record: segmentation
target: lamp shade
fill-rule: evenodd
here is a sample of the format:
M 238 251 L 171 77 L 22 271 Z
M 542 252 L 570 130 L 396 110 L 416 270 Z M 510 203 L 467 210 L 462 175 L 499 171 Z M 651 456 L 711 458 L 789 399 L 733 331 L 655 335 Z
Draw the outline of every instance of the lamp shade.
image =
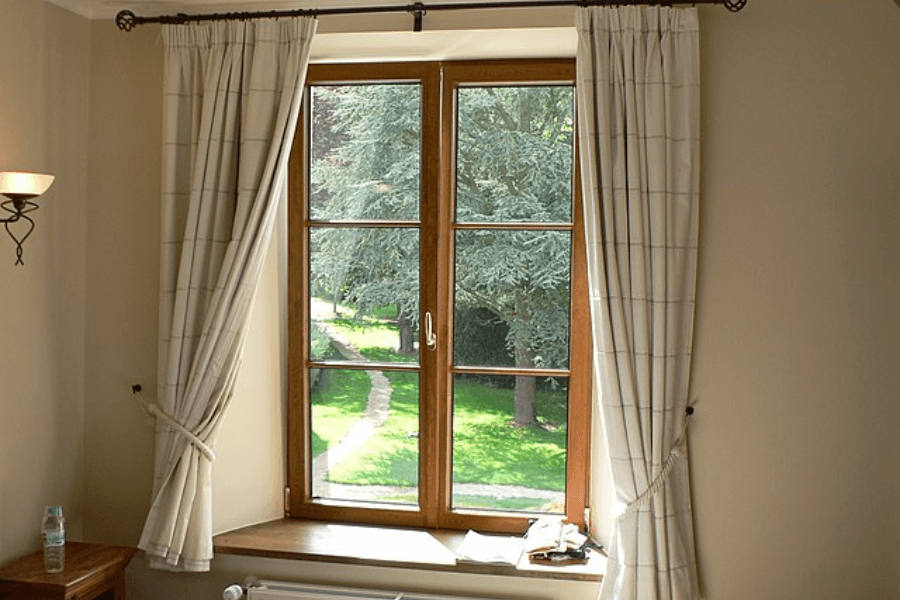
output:
M 33 198 L 42 194 L 50 187 L 55 178 L 53 175 L 24 172 L 0 172 L 0 194 L 12 199 L 21 200 Z

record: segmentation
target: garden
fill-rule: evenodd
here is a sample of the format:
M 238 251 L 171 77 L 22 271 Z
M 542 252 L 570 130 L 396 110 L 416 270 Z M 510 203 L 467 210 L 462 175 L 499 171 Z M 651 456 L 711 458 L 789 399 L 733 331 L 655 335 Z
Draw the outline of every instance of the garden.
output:
M 566 390 L 560 382 L 540 381 L 535 394 L 536 425 L 519 427 L 514 420 L 512 376 L 457 376 L 453 386 L 453 463 L 454 507 L 534 511 L 561 502 L 565 490 Z M 419 391 L 417 373 L 382 370 L 390 385 L 390 409 L 386 420 L 359 449 L 328 470 L 327 479 L 331 484 L 389 489 L 378 497 L 378 501 L 412 503 L 417 501 L 418 463 Z M 312 393 L 313 455 L 319 455 L 340 442 L 364 415 L 373 382 L 365 370 L 328 369 L 326 374 L 319 370 Z M 395 319 L 384 316 L 389 310 L 374 316 L 357 316 L 352 308 L 342 306 L 337 314 L 317 318 L 319 333 L 313 337 L 320 351 L 340 357 L 331 343 L 329 334 L 347 342 L 368 361 L 409 363 L 410 355 L 398 352 L 399 328 Z M 485 353 L 485 345 L 480 343 L 478 352 Z

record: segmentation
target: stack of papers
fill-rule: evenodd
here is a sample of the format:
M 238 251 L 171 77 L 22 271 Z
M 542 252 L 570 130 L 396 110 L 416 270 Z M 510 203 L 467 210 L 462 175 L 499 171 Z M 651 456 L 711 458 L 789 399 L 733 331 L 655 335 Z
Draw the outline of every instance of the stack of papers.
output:
M 492 565 L 503 565 L 514 566 L 518 565 L 523 553 L 522 539 L 518 537 L 488 536 L 469 530 L 456 553 L 456 563 Z
M 524 539 L 524 551 L 528 553 L 531 562 L 559 564 L 585 563 L 588 559 L 586 550 L 587 536 L 579 532 L 576 525 L 563 523 L 560 518 L 544 517 L 534 522 L 529 528 Z

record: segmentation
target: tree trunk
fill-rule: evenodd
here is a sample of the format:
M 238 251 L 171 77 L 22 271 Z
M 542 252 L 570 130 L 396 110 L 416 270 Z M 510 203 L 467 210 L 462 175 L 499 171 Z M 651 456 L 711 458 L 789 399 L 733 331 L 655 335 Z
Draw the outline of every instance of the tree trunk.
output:
M 399 353 L 404 354 L 415 354 L 414 337 L 414 332 L 411 320 L 401 312 L 398 315 L 397 320 L 399 328 Z
M 521 427 L 536 425 L 535 412 L 535 399 L 536 379 L 532 376 L 515 376 L 514 400 L 515 414 L 515 424 Z M 530 348 L 515 348 L 515 355 L 516 368 L 530 368 L 534 366 Z
M 332 313 L 336 316 L 338 313 L 338 303 L 341 299 L 341 291 L 342 283 L 336 280 L 333 285 L 332 292 Z

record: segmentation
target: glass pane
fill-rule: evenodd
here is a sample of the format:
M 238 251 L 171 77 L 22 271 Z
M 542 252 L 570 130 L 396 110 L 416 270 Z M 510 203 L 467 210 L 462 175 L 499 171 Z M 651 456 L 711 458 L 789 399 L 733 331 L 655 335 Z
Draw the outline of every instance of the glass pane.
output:
M 331 220 L 416 220 L 419 214 L 421 113 L 421 93 L 419 84 L 377 84 L 371 85 L 316 86 L 311 89 L 310 215 L 312 219 Z
M 454 364 L 469 366 L 516 366 L 522 368 L 568 368 L 570 300 L 571 232 L 560 231 L 462 230 L 456 233 L 455 297 L 454 320 Z
M 454 509 L 489 509 L 565 513 L 566 453 L 568 378 L 550 378 L 474 375 L 456 375 L 454 381 L 452 505 Z
M 572 222 L 573 133 L 574 113 L 573 88 L 569 86 L 531 86 L 527 87 L 482 87 L 462 88 L 458 90 L 458 136 L 457 149 L 456 216 L 457 222 Z
M 311 359 L 316 360 L 348 360 L 356 362 L 387 362 L 418 363 L 419 293 L 419 233 L 417 229 L 393 228 L 325 228 L 310 230 L 310 269 Z
M 418 504 L 418 463 L 419 389 L 418 374 L 405 372 L 351 370 L 347 369 L 311 369 L 309 373 L 311 385 L 311 399 L 313 496 L 326 499 Z

